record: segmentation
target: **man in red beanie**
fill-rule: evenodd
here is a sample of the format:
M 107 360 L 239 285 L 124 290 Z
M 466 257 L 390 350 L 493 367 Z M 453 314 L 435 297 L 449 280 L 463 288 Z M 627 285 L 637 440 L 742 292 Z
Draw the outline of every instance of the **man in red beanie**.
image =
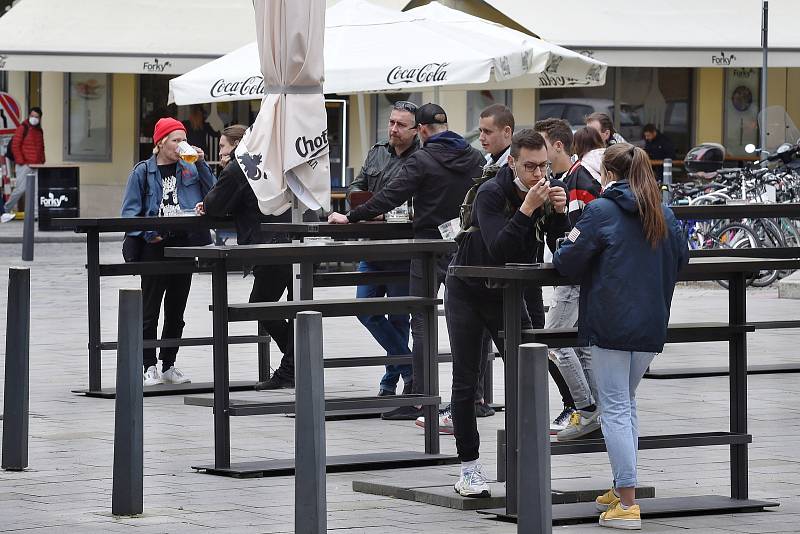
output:
M 157 121 L 153 135 L 155 144 L 152 157 L 137 164 L 129 175 L 122 206 L 122 217 L 158 217 L 177 216 L 195 212 L 194 208 L 212 187 L 215 181 L 214 175 L 204 160 L 204 152 L 196 147 L 197 161 L 193 164 L 180 159 L 179 145 L 186 141 L 186 131 L 182 123 L 168 116 Z M 180 339 L 185 324 L 183 318 L 193 275 L 189 274 L 161 274 L 141 276 L 143 302 L 143 339 L 155 339 L 162 300 L 164 308 L 162 339 Z M 206 245 L 211 243 L 209 230 L 192 231 L 134 231 L 127 234 L 123 243 L 123 256 L 126 262 L 147 261 L 165 261 L 164 252 L 165 247 Z M 147 386 L 164 383 L 180 384 L 190 382 L 190 378 L 175 366 L 178 347 L 161 347 L 162 371 L 158 372 L 155 348 L 143 349 L 143 384 Z

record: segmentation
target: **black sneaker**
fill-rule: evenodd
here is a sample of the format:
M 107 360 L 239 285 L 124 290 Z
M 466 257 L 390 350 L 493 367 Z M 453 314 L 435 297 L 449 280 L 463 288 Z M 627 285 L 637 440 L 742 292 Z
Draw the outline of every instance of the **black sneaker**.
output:
M 409 420 L 414 421 L 423 415 L 423 410 L 414 406 L 403 406 L 390 411 L 385 412 L 381 415 L 381 419 L 386 420 Z
M 485 403 L 475 403 L 475 409 L 476 417 L 489 417 L 495 415 L 495 410 L 489 405 Z
M 268 380 L 256 383 L 254 389 L 258 391 L 267 390 L 272 390 L 294 388 L 295 386 L 294 378 L 286 378 L 276 373 Z

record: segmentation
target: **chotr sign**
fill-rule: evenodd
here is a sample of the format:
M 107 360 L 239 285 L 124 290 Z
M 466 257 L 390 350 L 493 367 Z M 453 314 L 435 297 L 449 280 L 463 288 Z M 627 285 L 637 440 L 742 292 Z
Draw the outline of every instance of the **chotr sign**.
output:
M 265 91 L 262 76 L 251 76 L 244 80 L 230 81 L 223 79 L 217 80 L 212 86 L 210 90 L 210 97 L 217 98 L 236 95 L 245 96 L 259 97 L 263 95 Z
M 327 129 L 322 131 L 320 135 L 311 139 L 309 139 L 304 136 L 298 137 L 295 142 L 295 147 L 298 155 L 304 158 L 313 158 L 319 154 L 328 146 Z
M 385 81 L 390 85 L 417 83 L 424 83 L 441 82 L 447 80 L 447 72 L 446 68 L 450 63 L 430 63 L 417 67 L 410 67 L 396 66 L 390 70 Z

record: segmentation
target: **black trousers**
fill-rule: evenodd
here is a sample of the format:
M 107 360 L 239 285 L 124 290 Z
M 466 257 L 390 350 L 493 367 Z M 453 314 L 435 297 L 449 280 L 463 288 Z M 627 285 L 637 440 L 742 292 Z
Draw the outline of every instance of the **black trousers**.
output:
M 545 316 L 541 286 L 527 286 L 524 291 L 524 297 L 528 313 L 530 317 L 533 328 L 538 329 L 544 328 L 545 322 Z M 574 401 L 568 386 L 561 373 L 557 365 L 552 361 L 548 359 L 548 370 L 551 377 L 556 384 L 562 399 L 562 403 L 566 406 L 575 407 Z
M 503 328 L 503 306 L 502 291 L 498 289 L 489 289 L 482 286 L 469 285 L 459 278 L 448 276 L 446 280 L 447 299 L 445 303 L 445 313 L 453 360 L 453 374 L 451 403 L 455 437 L 458 455 L 461 462 L 478 459 L 480 442 L 475 413 L 475 394 L 479 380 L 484 349 L 484 332 L 488 331 L 499 350 L 504 354 L 504 340 L 499 337 L 499 333 Z M 522 328 L 531 328 L 527 312 L 522 310 Z
M 163 300 L 164 316 L 161 339 L 180 339 L 185 325 L 184 314 L 191 285 L 192 273 L 182 274 L 141 275 L 141 285 L 143 301 L 143 340 L 156 339 L 161 306 Z M 164 248 L 168 246 L 183 246 L 187 244 L 182 240 L 167 240 L 156 243 L 146 243 L 142 250 L 141 261 L 163 261 L 173 259 L 164 257 Z M 166 371 L 174 365 L 179 347 L 162 347 L 159 352 L 162 363 L 162 371 Z M 143 349 L 143 365 L 144 369 L 157 364 L 155 348 Z
M 268 266 L 256 266 L 253 270 L 254 282 L 248 302 L 278 302 L 291 283 L 292 265 L 270 265 Z M 290 379 L 294 378 L 293 340 L 291 324 L 288 320 L 273 320 L 269 321 L 260 321 L 260 326 L 265 329 L 276 343 L 283 354 L 280 364 L 273 374 L 280 377 Z

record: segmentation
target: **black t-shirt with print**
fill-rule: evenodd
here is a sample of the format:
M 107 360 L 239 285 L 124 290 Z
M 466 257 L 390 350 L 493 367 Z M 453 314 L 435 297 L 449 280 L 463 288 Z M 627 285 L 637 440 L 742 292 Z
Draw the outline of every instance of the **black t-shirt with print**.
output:
M 176 183 L 177 163 L 166 165 L 159 165 L 158 167 L 162 180 L 162 198 L 158 215 L 159 217 L 180 215 L 181 208 L 178 202 Z

